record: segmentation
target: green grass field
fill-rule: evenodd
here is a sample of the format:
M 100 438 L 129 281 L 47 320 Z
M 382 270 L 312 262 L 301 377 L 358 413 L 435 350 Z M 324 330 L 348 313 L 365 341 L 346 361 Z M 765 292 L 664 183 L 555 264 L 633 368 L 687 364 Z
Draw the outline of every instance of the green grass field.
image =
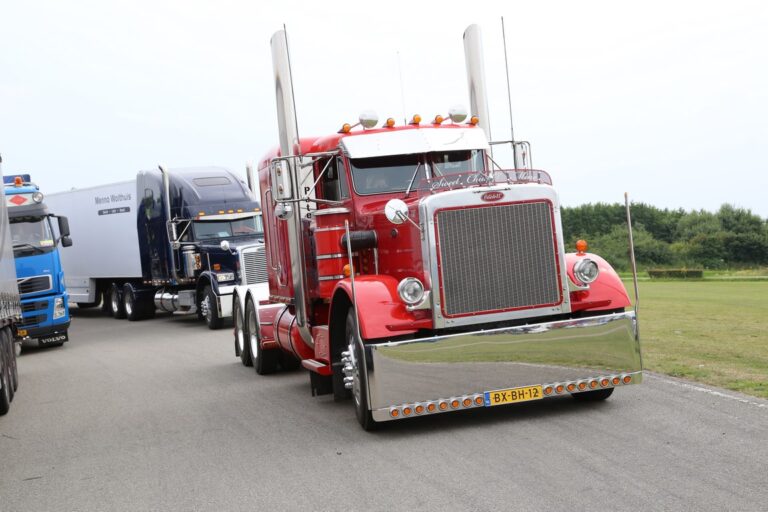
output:
M 644 365 L 649 370 L 690 379 L 768 399 L 768 281 L 744 281 L 740 282 L 703 280 L 690 282 L 678 281 L 644 281 L 640 283 L 640 328 Z M 625 281 L 626 286 L 631 289 L 631 282 Z

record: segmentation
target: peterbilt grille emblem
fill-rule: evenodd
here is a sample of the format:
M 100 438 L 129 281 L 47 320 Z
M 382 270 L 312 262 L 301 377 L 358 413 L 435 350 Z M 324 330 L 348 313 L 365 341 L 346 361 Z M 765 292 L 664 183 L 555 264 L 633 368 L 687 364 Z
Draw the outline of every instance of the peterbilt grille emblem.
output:
M 9 202 L 11 202 L 18 206 L 22 205 L 23 204 L 27 201 L 27 199 L 20 195 L 16 195 L 9 199 Z
M 496 191 L 494 192 L 488 192 L 484 193 L 481 197 L 482 200 L 488 202 L 497 201 L 503 199 L 504 196 L 503 192 L 500 192 Z

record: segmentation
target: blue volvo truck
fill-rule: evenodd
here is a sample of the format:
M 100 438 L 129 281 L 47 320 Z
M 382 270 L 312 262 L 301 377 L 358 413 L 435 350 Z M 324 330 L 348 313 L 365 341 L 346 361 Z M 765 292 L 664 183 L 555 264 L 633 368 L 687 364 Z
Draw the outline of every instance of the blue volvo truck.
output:
M 59 346 L 68 340 L 68 330 L 70 323 L 67 292 L 59 252 L 59 246 L 68 247 L 72 245 L 67 218 L 50 213 L 44 201 L 44 197 L 38 186 L 33 183 L 29 174 L 3 176 L 5 199 L 9 218 L 18 289 L 21 296 L 22 320 L 17 327 L 17 335 L 26 342 L 37 341 L 40 346 Z

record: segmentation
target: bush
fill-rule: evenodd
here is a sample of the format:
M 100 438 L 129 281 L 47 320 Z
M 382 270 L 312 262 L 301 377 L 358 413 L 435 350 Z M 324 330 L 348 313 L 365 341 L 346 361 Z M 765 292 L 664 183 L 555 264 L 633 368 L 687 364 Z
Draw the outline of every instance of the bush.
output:
M 703 278 L 703 269 L 651 269 L 647 271 L 650 278 L 689 279 L 699 279 Z

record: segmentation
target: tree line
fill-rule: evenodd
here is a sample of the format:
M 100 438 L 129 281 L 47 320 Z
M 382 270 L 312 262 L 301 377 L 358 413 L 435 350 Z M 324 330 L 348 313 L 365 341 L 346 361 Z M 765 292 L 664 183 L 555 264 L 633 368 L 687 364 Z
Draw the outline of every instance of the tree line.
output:
M 716 212 L 660 209 L 643 203 L 631 204 L 631 212 L 637 264 L 640 269 L 667 267 L 717 269 L 740 268 L 768 265 L 768 221 L 749 211 L 726 203 Z M 565 244 L 571 251 L 579 238 L 589 242 L 589 251 L 601 255 L 620 271 L 630 269 L 625 205 L 597 203 L 573 207 L 562 207 L 561 212 Z

